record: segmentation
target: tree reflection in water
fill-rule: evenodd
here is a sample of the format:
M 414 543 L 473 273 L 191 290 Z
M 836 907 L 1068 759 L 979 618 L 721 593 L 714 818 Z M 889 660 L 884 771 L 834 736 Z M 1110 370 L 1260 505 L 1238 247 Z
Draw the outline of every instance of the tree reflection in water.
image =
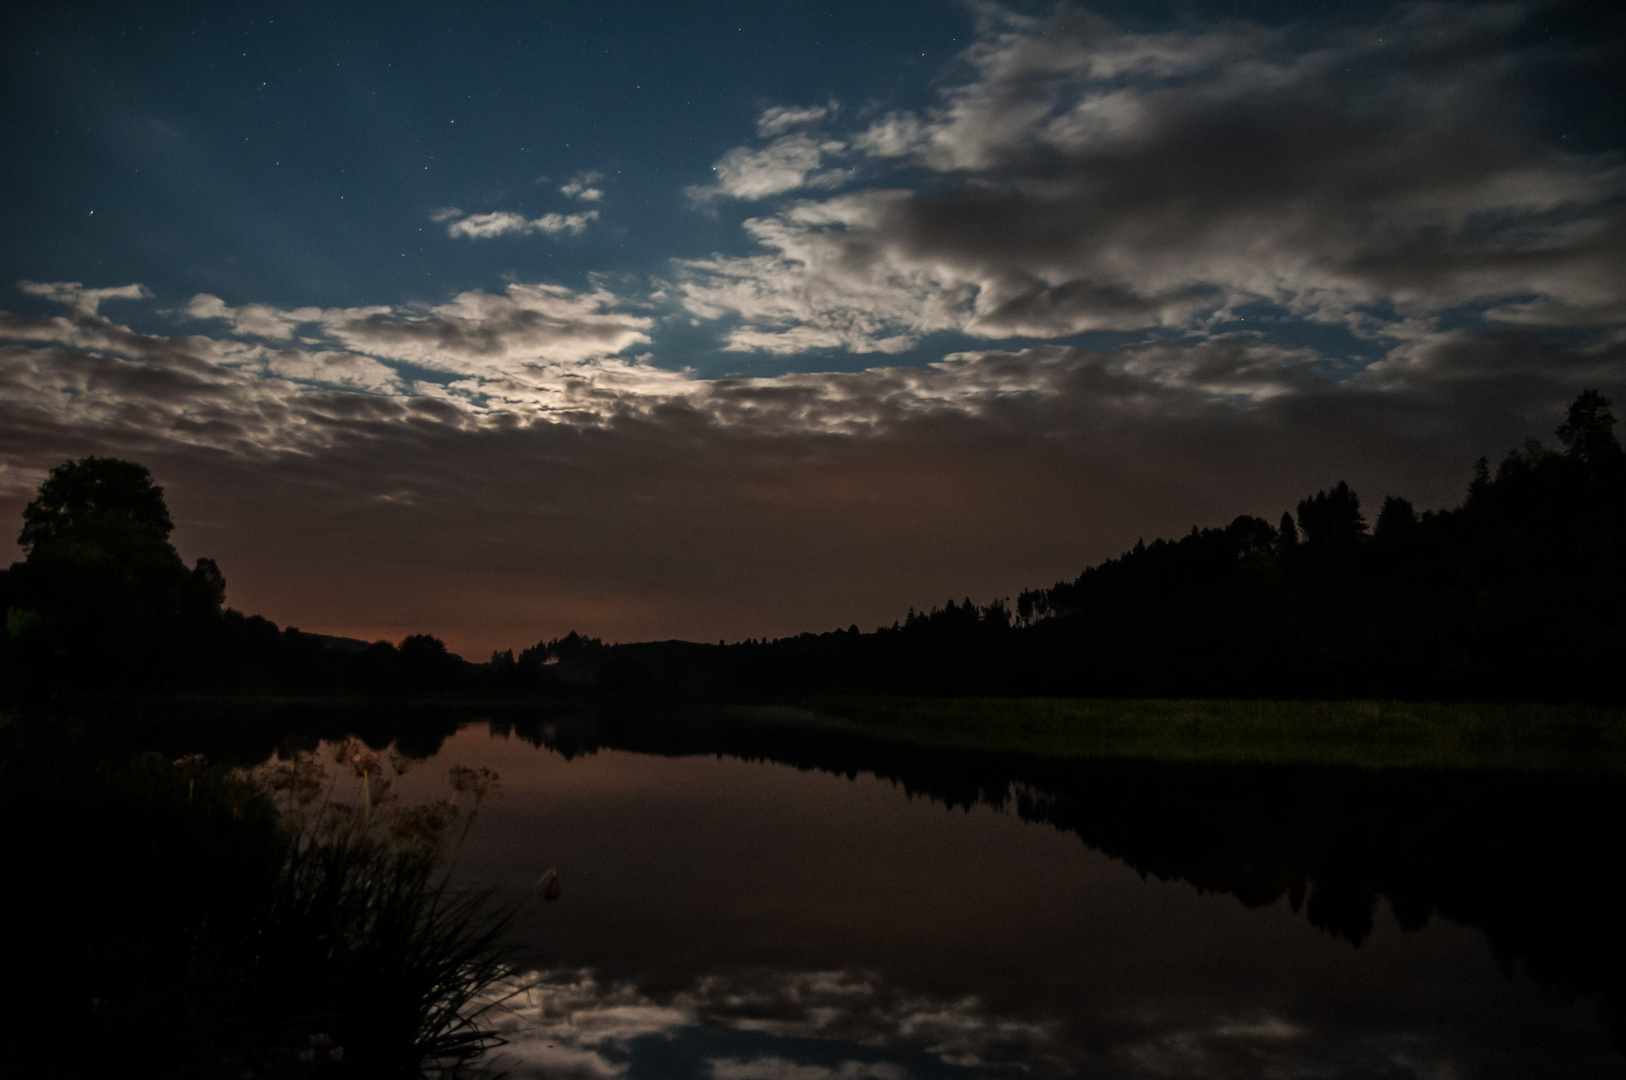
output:
M 518 1075 L 781 1076 L 806 1080 L 995 1075 L 1020 1067 L 1035 1074 L 1252 1076 L 1311 1068 L 1327 1075 L 1616 1075 L 1621 1066 L 1585 1013 L 1592 1010 L 1617 1049 L 1626 1044 L 1622 936 L 1612 875 L 1626 836 L 1626 780 L 1589 773 L 1395 770 L 1046 758 L 922 748 L 812 727 L 586 706 L 483 712 L 430 711 L 275 715 L 235 729 L 266 733 L 259 754 L 302 723 L 310 739 L 358 733 L 371 745 L 481 765 L 487 754 L 514 788 L 491 821 L 484 874 L 516 862 L 522 888 L 556 860 L 572 885 L 537 930 L 537 941 L 563 959 L 542 959 L 538 990 L 509 1020 Z M 1095 853 L 1071 866 L 1049 836 L 982 813 L 969 822 L 903 816 L 885 785 L 811 783 L 819 775 L 873 777 L 952 809 L 986 808 L 1076 836 Z M 1018 846 L 981 864 L 1030 875 L 1018 881 L 967 880 L 952 862 L 985 841 Z M 1145 887 L 1113 865 L 1179 887 Z M 813 897 L 829 872 L 853 874 Z M 1525 1056 L 1491 1066 L 1488 1057 L 1513 1050 Z M 1486 941 L 1507 978 L 1486 967 Z M 947 845 L 932 851 L 898 847 L 919 841 Z M 775 854 L 773 845 L 824 845 Z M 1241 902 L 1201 901 L 1191 890 Z
M 654 715 L 633 712 L 562 721 L 556 717 L 494 721 L 492 727 L 569 757 L 606 748 L 661 755 L 720 754 L 849 776 L 867 772 L 951 807 L 991 806 L 1076 834 L 1084 843 L 1148 876 L 1188 882 L 1202 892 L 1230 894 L 1250 908 L 1285 899 L 1313 925 L 1358 946 L 1370 936 L 1380 900 L 1387 901 L 1402 929 L 1416 930 L 1439 918 L 1482 931 L 1501 963 L 1562 994 L 1596 997 L 1597 1015 L 1617 1047 L 1626 1048 L 1626 939 L 1614 877 L 1626 842 L 1626 780 L 1606 775 L 1489 771 L 1431 771 L 1043 758 L 926 748 L 804 727 L 729 722 L 673 723 Z

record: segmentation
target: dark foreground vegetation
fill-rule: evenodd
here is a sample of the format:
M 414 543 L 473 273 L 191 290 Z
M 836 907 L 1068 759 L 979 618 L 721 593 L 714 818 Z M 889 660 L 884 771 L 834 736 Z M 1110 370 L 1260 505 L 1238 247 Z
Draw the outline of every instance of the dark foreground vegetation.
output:
M 370 644 L 303 633 L 224 607 L 225 577 L 209 558 L 186 568 L 168 540 L 172 527 L 161 492 L 141 465 L 94 457 L 58 467 L 29 504 L 20 541 L 28 557 L 0 574 L 0 678 L 11 695 L 26 697 L 87 690 L 386 695 L 570 693 L 585 690 L 663 694 L 894 694 L 1201 698 L 1356 698 L 1621 702 L 1626 664 L 1626 465 L 1607 398 L 1588 390 L 1570 405 L 1553 450 L 1532 439 L 1492 469 L 1483 457 L 1460 507 L 1419 513 L 1404 497 L 1386 497 L 1370 529 L 1359 497 L 1343 482 L 1304 499 L 1275 523 L 1249 516 L 1134 549 L 1066 581 L 980 606 L 967 598 L 866 633 L 858 629 L 713 645 L 673 641 L 610 645 L 575 633 L 479 664 L 463 662 L 429 634 Z
M 454 770 L 451 798 L 405 809 L 392 800 L 391 771 L 361 742 L 339 742 L 332 751 L 335 774 L 307 748 L 283 742 L 281 761 L 252 768 L 217 765 L 200 753 L 171 759 L 129 728 L 59 714 L 44 718 L 0 715 L 0 812 L 10 824 L 8 890 L 13 930 L 0 943 L 0 1041 L 14 1075 L 76 1077 L 140 1076 L 261 1078 L 300 1076 L 407 1078 L 454 1075 L 493 1043 L 480 1018 L 514 972 L 502 934 L 517 909 L 497 907 L 488 894 L 453 890 L 438 865 L 446 834 L 496 783 L 491 773 Z

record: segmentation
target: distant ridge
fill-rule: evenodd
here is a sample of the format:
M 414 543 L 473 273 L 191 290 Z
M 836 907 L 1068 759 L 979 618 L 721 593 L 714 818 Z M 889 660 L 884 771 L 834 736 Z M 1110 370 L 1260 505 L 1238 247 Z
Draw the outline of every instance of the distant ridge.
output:
M 368 641 L 349 637 L 307 632 L 301 632 L 306 636 L 314 639 L 322 644 L 324 648 L 348 654 L 356 654 L 361 653 L 368 649 L 373 643 Z

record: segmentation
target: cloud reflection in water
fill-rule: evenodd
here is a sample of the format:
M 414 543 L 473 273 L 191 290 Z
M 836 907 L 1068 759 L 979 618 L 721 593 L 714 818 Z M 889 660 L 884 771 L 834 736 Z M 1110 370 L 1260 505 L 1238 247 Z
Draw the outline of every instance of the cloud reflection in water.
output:
M 999 1015 L 973 995 L 952 999 L 904 991 L 871 972 L 759 970 L 709 974 L 666 996 L 647 993 L 630 982 L 601 982 L 591 968 L 561 968 L 524 976 L 535 985 L 509 1002 L 495 1026 L 508 1042 L 492 1064 L 515 1078 L 693 1077 L 714 1080 L 907 1080 L 977 1076 L 1251 1077 L 1324 1076 L 1446 1077 L 1457 1074 L 1453 1063 L 1418 1033 L 1401 1031 L 1345 1039 L 1271 1014 L 1200 1017 L 1140 1009 L 1097 1018 L 1094 1047 L 1077 1046 L 1056 1019 Z
M 744 972 L 706 975 L 665 999 L 650 996 L 629 983 L 601 984 L 590 969 L 561 969 L 529 975 L 537 984 L 511 1001 L 496 1026 L 509 1043 L 496 1064 L 518 1076 L 604 1077 L 641 1074 L 658 1058 L 662 1075 L 710 1076 L 720 1080 L 768 1077 L 795 1080 L 899 1080 L 914 1077 L 1037 1071 L 1045 1075 L 1066 1071 L 1056 1044 L 1061 1030 L 1054 1021 L 995 1016 L 973 995 L 953 1000 L 900 992 L 872 974 L 849 972 Z

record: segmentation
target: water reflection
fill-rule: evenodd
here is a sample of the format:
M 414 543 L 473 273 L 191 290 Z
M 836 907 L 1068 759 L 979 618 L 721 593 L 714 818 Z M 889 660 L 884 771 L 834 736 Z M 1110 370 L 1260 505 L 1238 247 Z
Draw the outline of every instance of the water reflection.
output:
M 989 806 L 1075 834 L 1089 846 L 1153 878 L 1185 881 L 1203 892 L 1228 893 L 1250 909 L 1284 901 L 1314 925 L 1358 946 L 1371 935 L 1381 899 L 1403 930 L 1420 930 L 1437 917 L 1484 931 L 1500 961 L 1563 993 L 1599 996 L 1598 1016 L 1618 1045 L 1626 1046 L 1626 934 L 1615 877 L 1626 842 L 1626 782 L 1606 775 L 1470 772 L 1064 760 L 928 749 L 786 725 L 777 727 L 722 721 L 676 725 L 627 713 L 612 717 L 496 722 L 493 728 L 569 757 L 603 748 L 675 756 L 719 753 L 852 777 L 866 772 L 951 807 Z
M 533 973 L 538 984 L 519 998 L 500 1026 L 510 1043 L 500 1059 L 503 1067 L 542 1075 L 594 1077 L 649 1074 L 667 1076 L 841 1078 L 874 1077 L 883 1080 L 938 1076 L 990 1075 L 1025 1072 L 1036 1065 L 1048 1073 L 1066 1068 L 1054 1047 L 1057 1025 L 991 1015 L 975 996 L 949 1000 L 898 992 L 873 973 L 756 971 L 704 976 L 682 991 L 657 1000 L 629 982 L 603 986 L 590 970 Z
M 1340 1031 L 1323 1032 L 1267 1014 L 1213 1018 L 1204 1023 L 1171 1026 L 1155 1015 L 1121 1026 L 1122 1041 L 1102 1040 L 1087 1048 L 1070 1042 L 1062 1024 L 994 1014 L 975 996 L 946 999 L 896 990 L 874 973 L 759 971 L 702 977 L 689 989 L 661 999 L 641 992 L 632 981 L 605 986 L 588 970 L 532 973 L 539 983 L 500 1024 L 510 1043 L 495 1063 L 521 1077 L 660 1077 L 723 1080 L 897 1080 L 999 1076 L 1222 1077 L 1318 1076 L 1453 1077 L 1478 1074 L 1428 1033 L 1387 1033 L 1350 1039 Z M 1541 1075 L 1515 1070 L 1508 1075 Z
M 408 735 L 446 764 L 489 765 L 502 772 L 505 792 L 463 853 L 460 874 L 520 889 L 557 864 L 566 894 L 528 927 L 543 981 L 507 1020 L 515 1076 L 886 1078 L 983 1075 L 1184 1076 L 1609 1076 L 1621 1074 L 1622 935 L 1612 874 L 1626 836 L 1626 784 L 1604 776 L 1402 772 L 1052 760 L 923 750 L 802 727 L 602 711 L 588 716 L 505 714 L 458 730 L 456 718 L 420 718 Z M 368 738 L 381 746 L 402 735 L 375 721 Z M 317 728 L 357 730 L 357 722 L 328 717 Z

